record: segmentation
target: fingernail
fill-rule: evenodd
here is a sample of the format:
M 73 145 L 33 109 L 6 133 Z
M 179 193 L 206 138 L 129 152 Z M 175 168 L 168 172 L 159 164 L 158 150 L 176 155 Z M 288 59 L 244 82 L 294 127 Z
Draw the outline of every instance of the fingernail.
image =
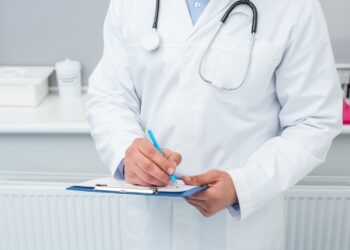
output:
M 168 174 L 172 175 L 173 173 L 174 175 L 175 169 L 173 168 L 169 168 L 168 170 Z
M 172 162 L 171 165 L 171 167 L 176 168 L 177 167 L 177 163 L 176 162 Z

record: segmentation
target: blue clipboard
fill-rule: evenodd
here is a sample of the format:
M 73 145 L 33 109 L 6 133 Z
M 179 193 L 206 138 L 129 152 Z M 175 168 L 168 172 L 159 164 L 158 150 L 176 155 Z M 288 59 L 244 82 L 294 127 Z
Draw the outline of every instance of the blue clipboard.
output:
M 122 192 L 114 191 L 96 190 L 95 187 L 91 187 L 73 186 L 66 188 L 66 190 L 75 191 L 87 192 L 100 193 L 114 194 L 129 195 L 141 195 L 145 196 L 164 197 L 178 197 L 183 198 L 190 197 L 208 188 L 208 186 L 204 185 L 206 186 L 199 186 L 183 192 L 156 192 L 151 194 L 136 192 L 138 191 L 132 192 Z

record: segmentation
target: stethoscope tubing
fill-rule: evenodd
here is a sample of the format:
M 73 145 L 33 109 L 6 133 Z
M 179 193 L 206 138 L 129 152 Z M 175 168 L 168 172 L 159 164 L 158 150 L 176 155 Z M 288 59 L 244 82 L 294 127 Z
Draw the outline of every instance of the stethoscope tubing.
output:
M 208 84 L 213 87 L 219 90 L 233 91 L 237 90 L 243 86 L 245 82 L 248 75 L 251 64 L 253 51 L 254 50 L 255 42 L 255 33 L 252 33 L 250 45 L 250 51 L 248 61 L 243 78 L 239 85 L 236 87 L 232 88 L 220 87 L 216 86 L 209 80 L 205 77 L 202 71 L 203 66 L 205 58 L 206 58 L 209 51 L 219 33 L 223 26 L 223 22 L 211 40 L 202 57 L 200 61 L 200 65 L 198 69 L 198 72 L 201 79 Z
M 255 46 L 255 34 L 257 33 L 258 23 L 258 11 L 255 5 L 249 0 L 239 0 L 230 5 L 230 6 L 224 14 L 221 19 L 221 23 L 219 27 L 210 41 L 201 58 L 199 67 L 198 72 L 201 79 L 205 82 L 218 89 L 221 89 L 229 91 L 233 91 L 238 89 L 242 87 L 247 77 L 250 67 L 252 59 L 253 50 Z M 251 29 L 251 39 L 250 52 L 246 69 L 245 73 L 241 82 L 237 87 L 233 88 L 228 88 L 215 86 L 212 82 L 205 77 L 202 71 L 203 65 L 206 58 L 212 46 L 232 12 L 234 10 L 240 5 L 245 5 L 249 7 L 253 13 L 253 17 Z M 160 9 L 160 0 L 156 0 L 155 13 L 153 22 L 152 29 L 158 37 L 158 41 L 155 46 L 159 46 L 159 37 L 157 29 L 158 29 L 158 24 Z M 159 47 L 154 47 L 150 49 L 146 47 L 149 51 L 154 51 Z
M 221 22 L 224 23 L 226 22 L 230 15 L 232 11 L 236 8 L 241 5 L 247 5 L 251 9 L 253 14 L 253 18 L 251 31 L 252 35 L 253 33 L 255 34 L 257 33 L 258 21 L 258 12 L 256 7 L 251 1 L 247 0 L 239 0 L 231 5 L 227 11 L 225 13 L 221 19 Z
M 215 33 L 213 37 L 210 41 L 207 47 L 202 56 L 198 70 L 199 75 L 202 80 L 210 85 L 215 88 L 220 90 L 222 89 L 228 91 L 233 91 L 237 90 L 243 86 L 245 82 L 248 75 L 252 59 L 252 56 L 255 45 L 255 35 L 257 31 L 258 17 L 258 12 L 256 7 L 251 1 L 247 0 L 241 0 L 232 4 L 229 8 L 225 13 L 221 19 L 221 23 L 218 29 Z M 252 10 L 253 16 L 251 31 L 250 51 L 248 61 L 243 78 L 239 85 L 233 88 L 220 87 L 216 86 L 209 80 L 205 77 L 202 71 L 204 62 L 211 48 L 226 22 L 234 9 L 242 5 L 247 5 Z
M 156 5 L 155 10 L 154 19 L 152 27 L 152 29 L 157 30 L 158 28 L 158 24 L 160 9 L 160 0 L 156 0 Z

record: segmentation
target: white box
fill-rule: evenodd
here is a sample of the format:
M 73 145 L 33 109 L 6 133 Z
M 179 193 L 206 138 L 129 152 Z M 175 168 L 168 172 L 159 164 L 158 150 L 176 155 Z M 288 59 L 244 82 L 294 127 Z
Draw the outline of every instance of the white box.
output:
M 34 107 L 38 106 L 41 101 L 47 96 L 49 90 L 48 87 L 48 79 L 53 71 L 53 67 L 4 67 L 0 66 L 0 106 L 29 106 Z

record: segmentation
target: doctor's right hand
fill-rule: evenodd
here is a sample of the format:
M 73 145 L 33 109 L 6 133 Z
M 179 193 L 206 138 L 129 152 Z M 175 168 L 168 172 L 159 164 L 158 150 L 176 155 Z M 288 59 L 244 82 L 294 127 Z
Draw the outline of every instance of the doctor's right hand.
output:
M 172 151 L 168 149 L 162 149 L 164 156 L 160 154 L 150 141 L 144 138 L 137 138 L 133 142 L 126 151 L 124 161 L 124 171 L 125 179 L 128 183 L 133 184 L 144 186 L 165 186 L 171 183 L 169 176 L 175 173 L 177 167 L 181 162 L 182 158 L 180 154 Z

